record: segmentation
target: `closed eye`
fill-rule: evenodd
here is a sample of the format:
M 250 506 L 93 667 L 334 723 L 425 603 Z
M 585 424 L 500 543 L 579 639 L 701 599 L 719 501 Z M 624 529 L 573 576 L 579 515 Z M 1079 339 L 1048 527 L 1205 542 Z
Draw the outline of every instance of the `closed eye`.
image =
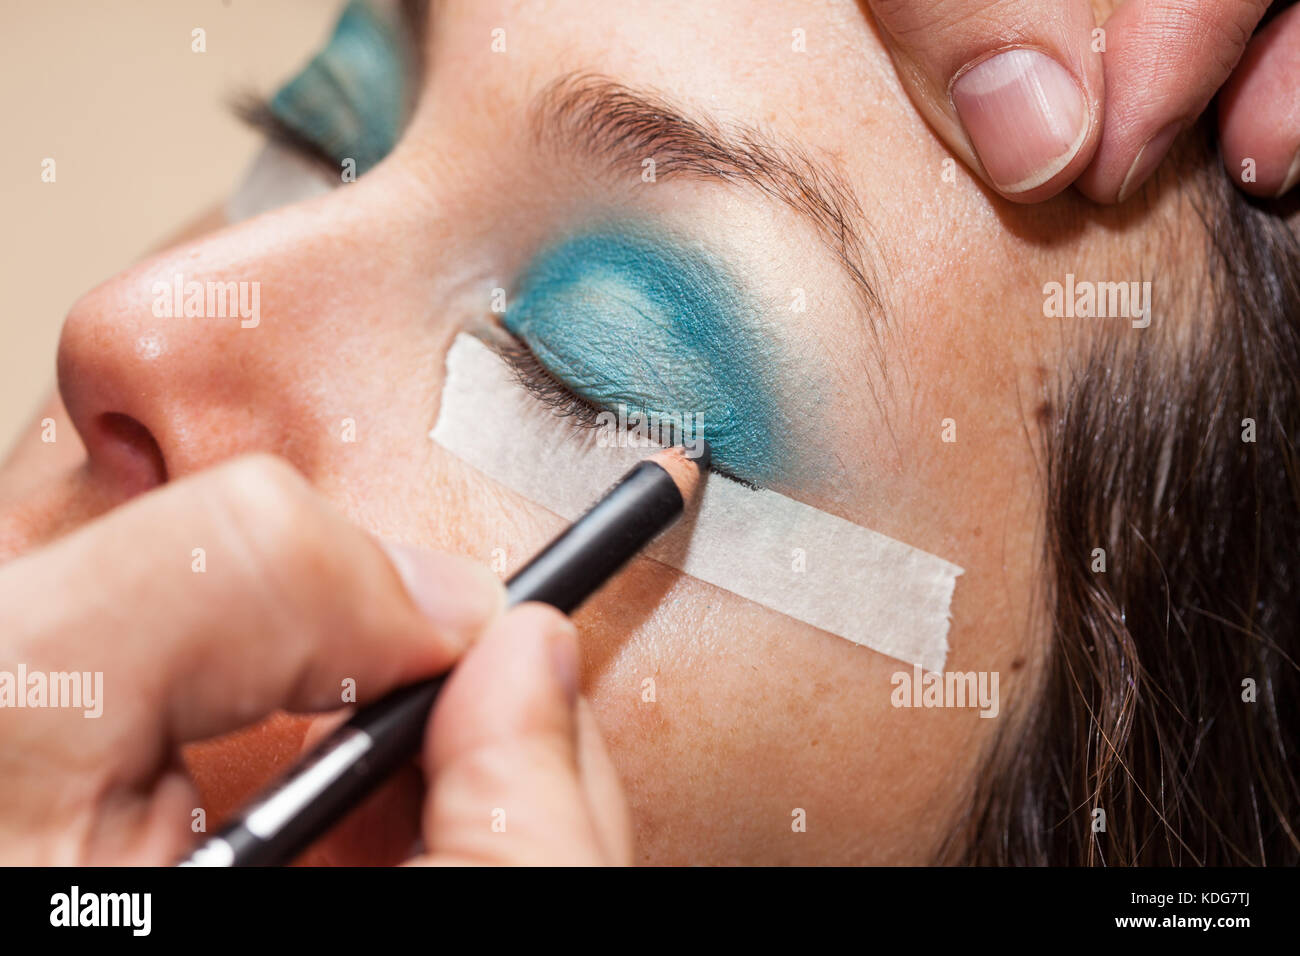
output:
M 400 17 L 394 16 L 387 6 L 355 0 L 344 8 L 326 45 L 269 99 L 244 95 L 233 104 L 237 116 L 272 140 L 313 162 L 327 166 L 336 182 L 341 167 L 350 166 L 357 177 L 378 163 L 392 150 L 411 113 L 420 68 L 418 44 L 413 42 L 424 20 L 423 3 L 402 3 Z
M 576 426 L 587 428 L 599 427 L 598 418 L 603 409 L 580 396 L 561 381 L 546 368 L 531 349 L 519 339 L 506 333 L 503 341 L 491 341 L 487 343 L 506 363 L 518 384 L 561 417 L 570 418 Z
M 540 249 L 524 272 L 501 321 L 517 345 L 503 353 L 521 383 L 548 405 L 582 424 L 593 424 L 601 413 L 611 413 L 625 426 L 637 428 L 642 421 L 668 422 L 670 433 L 701 428 L 718 470 L 756 485 L 772 483 L 791 457 L 784 420 L 779 351 L 762 329 L 756 306 L 723 261 L 686 236 L 665 231 L 644 220 L 626 219 L 584 230 Z
M 587 429 L 603 428 L 613 410 L 602 408 L 577 394 L 550 372 L 526 344 L 505 332 L 500 341 L 494 339 L 485 342 L 509 367 L 517 384 L 560 417 L 568 419 L 575 427 Z M 750 487 L 757 487 L 753 482 L 732 472 L 716 462 L 711 462 L 710 470 Z M 666 443 L 671 446 L 691 437 L 673 434 Z M 628 422 L 630 428 L 636 422 Z

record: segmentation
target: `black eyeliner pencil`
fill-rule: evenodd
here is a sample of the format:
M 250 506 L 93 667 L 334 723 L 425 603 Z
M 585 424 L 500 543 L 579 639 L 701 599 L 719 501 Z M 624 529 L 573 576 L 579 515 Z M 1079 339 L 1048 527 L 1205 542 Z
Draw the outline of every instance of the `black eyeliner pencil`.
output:
M 184 866 L 268 866 L 288 864 L 362 801 L 418 751 L 431 710 L 448 674 L 399 688 L 360 710 L 275 784 L 178 864 Z M 692 460 L 681 447 L 663 450 L 630 470 L 603 498 L 506 582 L 507 606 L 538 600 L 569 614 L 681 514 L 698 489 L 709 464 L 709 447 L 702 441 L 700 455 Z

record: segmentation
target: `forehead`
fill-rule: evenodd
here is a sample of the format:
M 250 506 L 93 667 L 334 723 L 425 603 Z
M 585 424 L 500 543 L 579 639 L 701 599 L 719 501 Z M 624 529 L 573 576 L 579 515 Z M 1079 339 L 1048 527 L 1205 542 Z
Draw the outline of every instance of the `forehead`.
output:
M 867 17 L 854 2 L 764 2 L 760 18 L 751 0 L 659 0 L 653 3 L 609 3 L 575 0 L 542 3 L 501 0 L 456 0 L 431 6 L 424 23 L 425 88 L 438 84 L 453 94 L 475 88 L 492 92 L 491 100 L 504 108 L 568 71 L 598 72 L 628 84 L 650 86 L 693 108 L 706 110 L 723 120 L 755 124 L 799 136 L 807 145 L 850 157 L 871 156 L 883 136 L 911 109 L 894 77 L 892 64 Z

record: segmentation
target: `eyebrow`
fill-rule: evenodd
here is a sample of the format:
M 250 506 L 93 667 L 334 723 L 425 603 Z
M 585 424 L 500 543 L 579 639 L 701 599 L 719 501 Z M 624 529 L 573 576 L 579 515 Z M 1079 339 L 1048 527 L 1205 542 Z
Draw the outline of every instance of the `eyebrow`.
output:
M 539 143 L 581 148 L 615 167 L 640 166 L 645 158 L 653 158 L 656 177 L 686 176 L 748 186 L 794 210 L 812 224 L 847 273 L 869 308 L 882 310 L 864 232 L 866 219 L 851 187 L 835 169 L 812 158 L 803 148 L 746 125 L 724 125 L 707 117 L 689 116 L 656 91 L 632 88 L 597 74 L 571 73 L 552 82 L 539 93 L 531 106 L 530 126 Z

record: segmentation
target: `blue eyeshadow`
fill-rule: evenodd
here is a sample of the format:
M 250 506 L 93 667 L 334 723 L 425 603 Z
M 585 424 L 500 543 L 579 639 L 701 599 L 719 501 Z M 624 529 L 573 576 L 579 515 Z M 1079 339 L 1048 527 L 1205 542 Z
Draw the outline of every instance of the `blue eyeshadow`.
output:
M 788 457 L 783 438 L 780 392 L 772 346 L 755 326 L 755 311 L 722 268 L 710 256 L 650 230 L 616 228 L 584 233 L 543 250 L 526 270 L 505 316 L 505 327 L 525 342 L 549 372 L 589 403 L 614 412 L 620 404 L 640 413 L 703 415 L 703 436 L 709 441 L 715 465 L 744 481 L 763 486 L 781 475 Z
M 394 146 L 402 130 L 407 107 L 409 66 L 405 44 L 398 26 L 366 0 L 353 0 L 342 12 L 328 43 L 301 72 L 277 91 L 268 106 L 281 122 L 321 149 L 337 162 L 353 158 L 358 176 L 382 160 Z

